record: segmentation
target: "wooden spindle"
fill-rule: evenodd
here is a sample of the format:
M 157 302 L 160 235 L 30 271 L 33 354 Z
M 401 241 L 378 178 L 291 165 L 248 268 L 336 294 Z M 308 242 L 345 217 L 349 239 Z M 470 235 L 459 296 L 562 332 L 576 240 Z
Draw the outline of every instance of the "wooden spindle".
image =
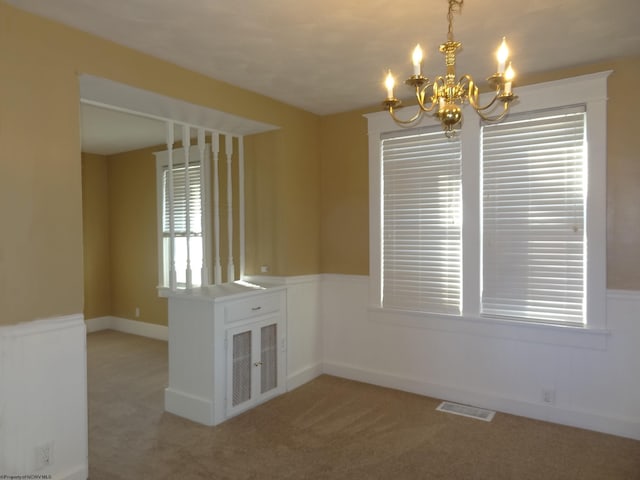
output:
M 227 282 L 231 282 L 235 281 L 235 268 L 233 256 L 233 205 L 232 166 L 233 144 L 233 137 L 227 134 L 225 137 L 226 145 L 225 151 L 227 160 L 227 194 L 228 246 L 228 248 Z
M 173 161 L 174 127 L 173 122 L 169 121 L 166 124 L 166 142 L 168 154 L 168 172 L 167 172 L 169 215 L 169 285 L 171 290 L 176 290 L 175 248 L 175 223 L 174 200 Z
M 244 152 L 243 137 L 237 137 L 238 139 L 239 176 L 238 181 L 239 203 L 239 242 L 240 279 L 244 279 L 245 267 L 245 258 L 244 254 L 245 250 L 245 208 L 244 161 Z
M 222 279 L 220 255 L 220 215 L 219 192 L 219 173 L 218 164 L 220 145 L 219 133 L 214 132 L 212 135 L 212 145 L 214 168 L 213 195 L 214 205 L 214 237 L 215 241 L 214 262 L 214 283 L 218 284 L 222 283 Z
M 205 131 L 202 127 L 198 129 L 197 137 L 200 165 L 200 188 L 201 186 L 200 197 L 201 223 L 202 255 L 201 274 L 201 285 L 206 285 L 209 283 L 208 260 L 208 250 L 205 244 L 205 239 L 210 238 L 204 233 L 207 231 L 206 212 L 206 200 L 205 183 L 206 173 L 205 150 L 206 146 Z
M 182 126 L 182 143 L 184 154 L 184 173 L 185 195 L 185 228 L 186 250 L 186 270 L 185 274 L 186 282 L 186 289 L 192 289 L 192 277 L 190 243 L 191 232 L 190 217 L 190 177 L 189 173 L 190 139 L 190 126 L 185 124 Z

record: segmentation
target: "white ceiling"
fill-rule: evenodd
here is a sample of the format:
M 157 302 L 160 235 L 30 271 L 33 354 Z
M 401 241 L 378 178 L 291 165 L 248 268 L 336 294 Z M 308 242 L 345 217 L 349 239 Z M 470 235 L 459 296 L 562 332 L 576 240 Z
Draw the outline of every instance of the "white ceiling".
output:
M 444 73 L 443 59 L 437 48 L 446 38 L 447 0 L 189 0 L 5 0 L 17 7 L 58 21 L 190 69 L 318 114 L 330 114 L 378 104 L 384 97 L 382 83 L 385 70 L 390 67 L 401 80 L 411 74 L 410 55 L 413 46 L 419 42 L 427 54 L 424 70 L 432 75 Z M 458 59 L 458 73 L 469 73 L 479 80 L 495 71 L 494 52 L 502 36 L 507 36 L 516 72 L 524 74 L 546 71 L 618 57 L 640 55 L 640 0 L 466 0 L 461 14 L 455 17 L 454 29 L 456 40 L 463 42 L 464 49 Z
M 130 151 L 165 143 L 165 124 L 161 121 L 124 113 L 117 111 L 85 104 L 81 104 L 81 126 L 82 148 L 83 152 L 102 155 L 112 155 L 123 152 Z

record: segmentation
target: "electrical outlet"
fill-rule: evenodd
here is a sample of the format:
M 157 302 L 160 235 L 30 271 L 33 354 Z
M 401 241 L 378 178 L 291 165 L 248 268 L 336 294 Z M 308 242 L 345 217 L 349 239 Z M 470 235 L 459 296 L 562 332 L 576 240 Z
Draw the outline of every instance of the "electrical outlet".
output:
M 135 309 L 135 317 L 138 318 L 140 317 L 140 309 L 141 308 L 137 307 Z
M 45 444 L 35 447 L 35 469 L 40 470 L 53 464 L 53 448 L 54 442 L 52 441 Z
M 556 394 L 555 389 L 548 389 L 544 388 L 546 389 L 542 389 L 542 399 L 543 403 L 549 404 L 551 405 L 555 404 L 555 396 Z
M 261 265 L 260 269 L 261 271 L 261 273 L 268 273 L 269 271 L 269 266 L 267 265 Z

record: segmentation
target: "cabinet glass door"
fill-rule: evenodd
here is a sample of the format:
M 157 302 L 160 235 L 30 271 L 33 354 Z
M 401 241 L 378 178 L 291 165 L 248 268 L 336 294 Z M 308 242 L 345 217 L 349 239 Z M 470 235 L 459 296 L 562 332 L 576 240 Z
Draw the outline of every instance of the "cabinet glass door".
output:
M 272 324 L 267 326 L 262 327 L 260 332 L 261 354 L 260 363 L 261 393 L 267 392 L 277 387 L 277 324 Z
M 252 347 L 252 332 L 249 330 L 233 335 L 232 346 L 232 406 L 238 405 L 246 401 L 251 399 Z

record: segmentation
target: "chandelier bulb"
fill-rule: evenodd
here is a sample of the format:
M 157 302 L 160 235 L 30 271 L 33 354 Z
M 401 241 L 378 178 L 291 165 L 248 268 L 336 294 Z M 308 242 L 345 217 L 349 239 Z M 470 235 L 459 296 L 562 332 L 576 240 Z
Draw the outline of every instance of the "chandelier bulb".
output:
M 394 98 L 394 94 L 393 89 L 394 89 L 395 81 L 393 76 L 390 70 L 388 70 L 388 73 L 385 80 L 385 84 L 387 91 L 387 98 L 390 100 Z
M 503 37 L 502 42 L 497 52 L 498 68 L 497 72 L 500 74 L 504 73 L 505 69 L 506 62 L 509 56 L 509 52 L 508 47 L 506 43 L 506 37 Z
M 512 81 L 515 76 L 515 72 L 512 66 L 511 62 L 509 62 L 509 64 L 504 74 L 505 80 L 505 81 L 510 82 Z
M 512 82 L 515 76 L 515 72 L 512 67 L 511 63 L 510 61 L 508 67 L 506 70 L 504 74 L 505 83 L 504 90 L 505 94 L 510 95 L 512 92 Z
M 413 51 L 412 57 L 414 70 L 414 75 L 419 76 L 421 75 L 421 63 L 423 59 L 423 52 L 419 44 L 418 43 Z

